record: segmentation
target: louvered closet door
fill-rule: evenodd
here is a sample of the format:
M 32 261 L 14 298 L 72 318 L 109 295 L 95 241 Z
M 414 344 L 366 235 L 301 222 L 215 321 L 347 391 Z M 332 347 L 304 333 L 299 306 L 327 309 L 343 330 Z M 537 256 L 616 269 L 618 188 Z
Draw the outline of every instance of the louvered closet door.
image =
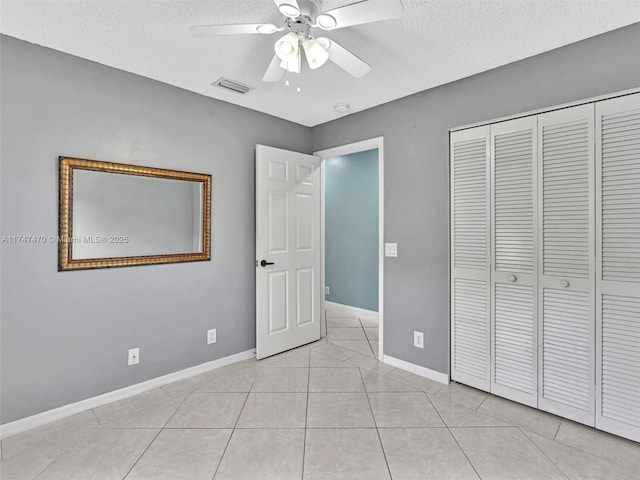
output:
M 596 376 L 596 427 L 640 442 L 640 94 L 601 102 L 596 103 L 596 191 L 597 221 L 596 333 L 597 365 Z
M 536 216 L 536 116 L 491 125 L 492 242 L 492 336 L 491 392 L 531 406 L 537 406 L 537 369 L 536 238 L 535 233 Z
M 489 127 L 480 127 L 458 132 L 452 132 L 450 137 L 451 179 L 451 296 L 452 341 L 451 379 L 487 391 L 490 385 L 490 361 L 489 282 L 490 278 L 489 255 L 490 230 L 489 225 Z
M 594 238 L 595 230 L 594 183 L 594 105 L 590 104 L 540 115 L 538 119 L 539 244 L 542 259 L 539 263 L 539 376 L 538 407 L 542 409 L 585 424 L 594 426 L 595 342 L 594 296 L 595 280 Z

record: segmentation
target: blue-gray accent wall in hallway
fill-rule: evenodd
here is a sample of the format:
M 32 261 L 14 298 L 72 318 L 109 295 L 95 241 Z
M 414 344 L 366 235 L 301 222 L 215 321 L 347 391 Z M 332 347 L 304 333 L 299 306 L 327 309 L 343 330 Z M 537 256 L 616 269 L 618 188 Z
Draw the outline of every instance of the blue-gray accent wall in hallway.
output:
M 378 206 L 378 149 L 332 158 L 325 160 L 325 285 L 330 287 L 330 294 L 324 297 L 329 301 L 378 312 L 378 233 L 379 229 Z

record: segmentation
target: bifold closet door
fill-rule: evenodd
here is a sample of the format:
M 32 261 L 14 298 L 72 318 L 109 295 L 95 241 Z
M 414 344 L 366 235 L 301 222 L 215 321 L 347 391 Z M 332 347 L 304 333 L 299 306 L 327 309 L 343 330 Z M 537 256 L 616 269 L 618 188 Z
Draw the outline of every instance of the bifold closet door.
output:
M 537 126 L 536 117 L 528 117 L 491 125 L 491 177 L 492 241 L 491 258 L 492 272 L 491 276 L 492 326 L 491 392 L 504 397 L 535 407 L 537 403 L 537 307 L 536 270 L 537 264 L 536 243 L 536 174 Z
M 487 391 L 490 386 L 490 316 L 490 283 L 489 247 L 490 243 L 489 176 L 489 126 L 450 133 L 451 213 L 451 351 L 451 379 Z
M 595 294 L 595 258 L 594 238 L 595 232 L 594 179 L 594 104 L 590 104 L 543 114 L 538 117 L 539 239 L 541 258 L 539 265 L 539 323 L 538 408 L 589 425 L 594 426 L 595 352 Z
M 596 277 L 596 427 L 640 442 L 640 93 L 596 103 L 596 222 L 597 228 Z

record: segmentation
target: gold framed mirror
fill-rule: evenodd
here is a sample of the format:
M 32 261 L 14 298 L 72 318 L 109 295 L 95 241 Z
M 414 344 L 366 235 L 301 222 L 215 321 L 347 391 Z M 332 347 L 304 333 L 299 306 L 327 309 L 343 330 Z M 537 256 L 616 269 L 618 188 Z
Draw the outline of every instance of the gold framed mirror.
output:
M 67 157 L 59 157 L 59 271 L 147 265 L 211 260 L 211 175 Z

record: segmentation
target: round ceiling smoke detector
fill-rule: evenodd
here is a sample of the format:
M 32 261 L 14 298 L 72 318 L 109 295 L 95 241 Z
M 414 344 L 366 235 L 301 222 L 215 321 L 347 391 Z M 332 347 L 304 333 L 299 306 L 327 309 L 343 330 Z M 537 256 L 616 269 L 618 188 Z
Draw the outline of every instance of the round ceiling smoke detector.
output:
M 286 16 L 291 18 L 295 18 L 299 16 L 301 12 L 297 6 L 285 3 L 279 5 L 279 9 L 282 14 Z
M 336 27 L 337 23 L 336 19 L 332 16 L 328 14 L 322 14 L 317 17 L 316 22 L 321 29 L 328 30 L 332 29 Z
M 338 113 L 343 114 L 348 113 L 350 109 L 350 106 L 347 104 L 338 104 L 334 106 L 334 110 Z

